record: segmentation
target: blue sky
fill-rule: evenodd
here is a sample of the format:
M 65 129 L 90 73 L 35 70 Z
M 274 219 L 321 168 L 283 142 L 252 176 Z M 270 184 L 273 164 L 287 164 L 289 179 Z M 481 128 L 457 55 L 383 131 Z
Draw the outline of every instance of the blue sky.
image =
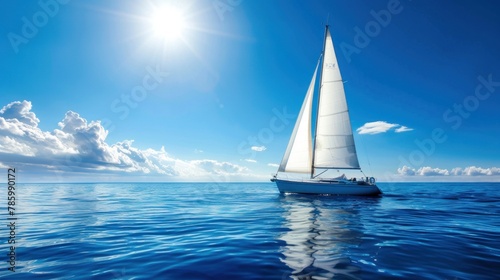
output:
M 1 1 L 0 12 L 3 23 L 0 28 L 0 168 L 16 167 L 27 181 L 266 181 L 280 163 L 321 50 L 325 23 L 328 18 L 345 87 L 360 162 L 365 172 L 383 181 L 496 181 L 500 180 L 500 118 L 499 19 L 500 5 L 494 1 L 346 1 L 225 0 L 159 1 L 40 1 Z M 178 37 L 166 39 L 156 34 L 151 19 L 164 6 L 173 6 L 182 13 L 185 26 Z

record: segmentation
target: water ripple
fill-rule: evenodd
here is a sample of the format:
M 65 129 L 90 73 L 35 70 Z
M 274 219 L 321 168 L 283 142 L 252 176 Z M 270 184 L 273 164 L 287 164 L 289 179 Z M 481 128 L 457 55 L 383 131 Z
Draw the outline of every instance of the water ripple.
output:
M 495 279 L 500 273 L 500 247 L 497 239 L 500 234 L 500 184 L 380 184 L 385 194 L 380 198 L 368 198 L 298 195 L 280 195 L 273 184 L 169 184 L 32 184 L 20 186 L 16 278 L 59 279 L 152 279 L 347 279 Z M 0 274 L 0 278 L 13 277 L 13 273 L 3 270 Z

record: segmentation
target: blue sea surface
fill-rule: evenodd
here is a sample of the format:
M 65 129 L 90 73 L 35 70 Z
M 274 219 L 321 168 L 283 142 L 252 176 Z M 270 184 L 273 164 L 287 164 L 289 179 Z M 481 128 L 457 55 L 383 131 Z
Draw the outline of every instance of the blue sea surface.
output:
M 1 278 L 30 279 L 298 279 L 498 279 L 500 272 L 500 183 L 379 183 L 384 195 L 378 198 L 368 197 L 293 195 L 281 195 L 273 183 L 116 183 L 108 184 L 17 184 L 16 258 L 16 273 L 8 270 L 7 230 L 3 230 Z M 7 212 L 5 207 L 0 216 L 7 226 Z

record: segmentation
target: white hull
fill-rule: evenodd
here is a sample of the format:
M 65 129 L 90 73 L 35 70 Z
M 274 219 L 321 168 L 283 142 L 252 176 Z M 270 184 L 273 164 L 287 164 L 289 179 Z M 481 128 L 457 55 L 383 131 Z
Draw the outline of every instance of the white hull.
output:
M 291 180 L 273 179 L 272 181 L 276 182 L 278 188 L 281 193 L 291 193 L 314 194 L 344 195 L 374 196 L 382 194 L 379 188 L 374 184 L 366 184 L 362 182 L 338 181 L 305 180 L 298 181 Z

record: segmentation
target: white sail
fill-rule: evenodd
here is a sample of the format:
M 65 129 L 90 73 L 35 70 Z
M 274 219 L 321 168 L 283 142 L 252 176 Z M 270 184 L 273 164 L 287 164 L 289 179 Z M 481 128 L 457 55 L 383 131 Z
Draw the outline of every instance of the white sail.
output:
M 314 160 L 313 164 L 315 168 L 321 168 L 358 169 L 360 168 L 356 152 L 344 90 L 343 83 L 334 50 L 333 44 L 329 30 L 326 30 L 321 83 L 320 88 L 318 114 L 315 141 Z
M 314 88 L 319 62 L 318 62 L 302 106 L 284 156 L 278 170 L 280 172 L 286 172 L 309 173 L 311 172 L 312 158 L 312 146 L 311 125 L 312 103 Z

